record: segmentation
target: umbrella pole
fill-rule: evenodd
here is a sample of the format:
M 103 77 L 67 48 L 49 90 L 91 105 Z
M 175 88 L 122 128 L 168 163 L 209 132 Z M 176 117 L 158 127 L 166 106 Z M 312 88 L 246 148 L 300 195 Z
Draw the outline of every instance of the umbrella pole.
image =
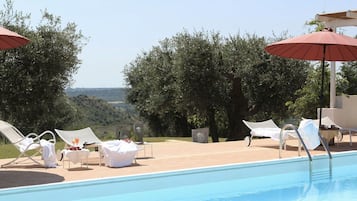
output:
M 324 68 L 325 59 L 326 45 L 324 45 L 323 48 L 323 57 L 321 67 L 322 65 L 322 70 L 321 75 L 322 73 L 321 77 L 322 75 L 321 84 L 321 89 L 319 99 L 320 99 L 320 103 L 319 118 L 319 128 L 321 127 L 322 115 L 323 102 L 323 98 L 324 84 L 324 80 L 325 66 Z

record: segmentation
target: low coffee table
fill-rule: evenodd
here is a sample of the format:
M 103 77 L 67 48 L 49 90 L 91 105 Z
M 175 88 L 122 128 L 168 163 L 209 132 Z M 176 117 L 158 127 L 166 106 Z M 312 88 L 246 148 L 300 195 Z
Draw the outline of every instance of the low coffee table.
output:
M 77 163 L 81 163 L 81 168 L 83 164 L 83 161 L 85 161 L 87 165 L 87 169 L 88 167 L 88 157 L 90 153 L 89 149 L 86 149 L 74 150 L 65 149 L 60 152 L 63 154 L 62 162 L 63 160 L 63 167 L 65 167 L 64 163 L 66 159 L 68 162 L 68 168 L 70 168 L 70 164 L 71 162 L 75 164 Z

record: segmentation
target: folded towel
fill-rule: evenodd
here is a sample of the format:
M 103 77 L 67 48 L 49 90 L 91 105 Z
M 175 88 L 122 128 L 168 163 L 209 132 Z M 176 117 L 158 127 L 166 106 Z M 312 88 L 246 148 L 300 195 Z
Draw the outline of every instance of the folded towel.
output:
M 40 140 L 40 144 L 42 148 L 42 157 L 44 161 L 45 167 L 56 167 L 57 165 L 56 158 L 55 147 L 54 143 L 52 143 L 46 140 L 42 139 Z

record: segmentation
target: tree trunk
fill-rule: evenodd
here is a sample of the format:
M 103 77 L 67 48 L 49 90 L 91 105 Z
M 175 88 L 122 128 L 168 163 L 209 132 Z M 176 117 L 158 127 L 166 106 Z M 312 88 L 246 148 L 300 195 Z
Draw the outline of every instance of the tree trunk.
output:
M 241 78 L 237 77 L 238 78 L 233 78 L 232 83 L 231 99 L 231 103 L 226 107 L 227 111 L 229 126 L 229 131 L 227 140 L 229 141 L 234 140 L 239 140 L 243 139 L 247 135 L 243 132 L 244 130 L 244 125 L 242 121 L 248 112 L 248 102 L 244 95 L 242 91 L 241 84 Z
M 179 114 L 176 115 L 179 117 L 175 118 L 175 130 L 176 130 L 178 135 L 182 137 L 190 137 L 191 135 L 191 130 L 192 128 L 190 124 L 188 123 L 187 118 L 186 116 L 183 116 Z
M 217 131 L 217 127 L 215 117 L 215 110 L 211 108 L 210 108 L 208 112 L 208 118 L 209 130 L 212 140 L 212 142 L 219 142 L 219 136 Z

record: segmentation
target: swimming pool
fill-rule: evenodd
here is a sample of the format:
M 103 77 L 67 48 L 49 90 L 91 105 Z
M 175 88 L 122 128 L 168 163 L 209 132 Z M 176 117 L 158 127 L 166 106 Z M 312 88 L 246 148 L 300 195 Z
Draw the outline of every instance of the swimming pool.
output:
M 104 201 L 113 200 L 153 200 L 157 201 L 172 200 L 180 200 L 191 201 L 195 200 L 206 201 L 251 200 L 347 200 L 357 200 L 357 164 L 357 152 L 353 151 L 333 154 L 333 159 L 331 163 L 327 156 L 313 156 L 312 169 L 314 176 L 310 179 L 310 161 L 304 157 L 238 164 L 186 170 L 129 176 L 104 179 L 43 185 L 6 189 L 0 190 L 0 200 L 49 200 L 53 201 L 58 200 Z M 332 167 L 331 178 L 329 168 L 330 163 Z

